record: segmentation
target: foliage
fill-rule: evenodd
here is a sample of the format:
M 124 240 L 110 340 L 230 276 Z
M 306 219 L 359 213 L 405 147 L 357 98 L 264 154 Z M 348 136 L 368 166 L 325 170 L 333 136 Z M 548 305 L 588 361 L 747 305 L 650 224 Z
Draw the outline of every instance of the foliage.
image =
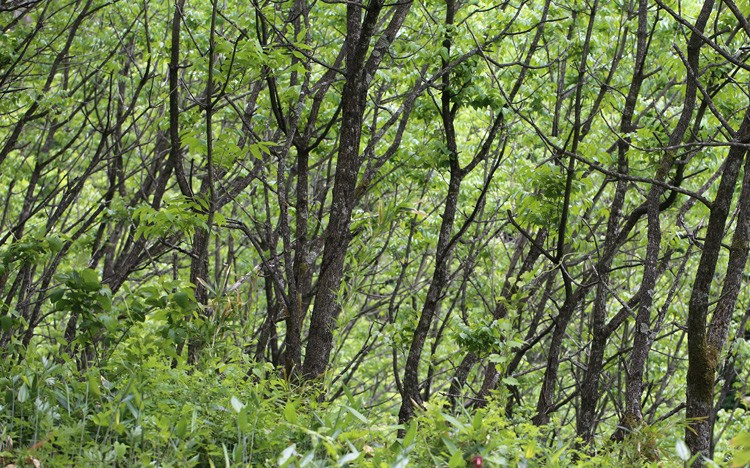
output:
M 144 2 L 10 0 L 0 10 L 0 466 L 42 463 L 48 466 L 467 466 L 692 466 L 748 463 L 750 303 L 747 259 L 750 248 L 750 111 L 746 84 L 750 56 L 747 2 L 702 0 L 385 1 L 381 0 L 219 2 L 215 0 Z
M 446 401 L 437 397 L 409 426 L 403 439 L 395 439 L 396 421 L 381 410 L 366 408 L 361 398 L 347 391 L 344 400 L 334 403 L 319 403 L 320 391 L 312 387 L 293 388 L 267 364 L 253 364 L 241 357 L 233 362 L 206 360 L 199 367 L 171 366 L 169 356 L 159 351 L 161 337 L 131 337 L 104 366 L 80 374 L 73 361 L 35 354 L 22 366 L 4 361 L 2 388 L 3 463 L 22 462 L 32 456 L 46 466 L 77 464 L 144 466 L 156 463 L 165 466 L 350 466 L 465 466 L 474 456 L 481 456 L 487 466 L 620 466 L 626 460 L 634 465 L 682 466 L 673 437 L 663 437 L 676 431 L 668 424 L 651 427 L 623 445 L 607 444 L 593 455 L 577 450 L 572 442 L 564 443 L 560 435 L 550 438 L 553 427 L 538 428 L 521 417 L 508 418 L 499 406 L 454 414 L 444 408 Z M 741 434 L 732 442 L 739 447 L 745 446 Z M 744 454 L 738 451 L 734 463 L 740 463 Z

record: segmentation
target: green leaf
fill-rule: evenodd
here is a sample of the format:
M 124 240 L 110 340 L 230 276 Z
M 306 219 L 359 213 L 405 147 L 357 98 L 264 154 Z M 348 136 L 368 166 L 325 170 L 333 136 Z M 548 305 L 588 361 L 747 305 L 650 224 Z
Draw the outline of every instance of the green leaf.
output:
M 483 419 L 483 415 L 479 412 L 477 412 L 472 419 L 472 423 L 471 424 L 473 429 L 475 430 L 479 430 L 482 426 Z
M 461 422 L 459 421 L 454 417 L 448 414 L 442 413 L 441 412 L 442 417 L 452 425 L 456 428 L 460 430 L 464 430 L 466 426 Z
M 175 427 L 175 433 L 179 439 L 184 439 L 185 435 L 187 434 L 187 430 L 188 422 L 185 418 L 181 418 L 178 422 Z
M 249 144 L 249 149 L 253 157 L 259 160 L 261 160 L 262 159 L 261 152 L 257 144 L 251 144 L 250 146 Z
M 1 317 L 0 318 L 0 330 L 5 333 L 9 332 L 12 326 L 13 322 L 13 318 L 9 315 L 5 315 Z
M 344 384 L 343 387 L 343 391 L 350 405 L 356 405 L 353 395 L 350 390 L 346 384 Z
M 461 452 L 462 451 L 456 450 L 452 455 L 449 460 L 448 465 L 449 467 L 454 468 L 458 468 L 464 466 L 465 466 L 466 463 Z
M 502 379 L 503 383 L 510 386 L 517 386 L 519 385 L 519 381 L 516 378 L 512 377 L 506 377 Z
M 191 299 L 190 294 L 184 291 L 179 291 L 173 294 L 173 298 L 174 302 L 181 308 L 185 310 L 189 309 L 191 305 Z
M 461 452 L 455 444 L 447 437 L 445 436 L 441 437 L 441 438 L 448 451 L 451 455 L 455 455 L 453 454 L 458 453 L 460 454 Z
M 412 421 L 409 425 L 409 427 L 403 440 L 402 443 L 405 448 L 413 444 L 416 438 L 418 425 L 416 421 Z
M 100 378 L 93 373 L 89 373 L 87 379 L 89 392 L 96 396 L 101 397 L 100 382 Z
M 56 303 L 60 301 L 63 297 L 65 293 L 66 292 L 64 288 L 58 288 L 54 290 L 53 290 L 51 294 L 50 295 L 50 300 L 52 303 Z
M 730 444 L 731 446 L 736 448 L 737 452 L 735 453 L 731 463 L 731 468 L 747 466 L 750 462 L 750 432 L 743 432 L 731 439 Z
M 292 424 L 297 424 L 298 417 L 295 405 L 292 401 L 288 401 L 285 406 L 284 412 L 284 416 L 286 421 Z
M 363 423 L 368 424 L 368 420 L 363 414 L 351 407 L 347 406 L 345 406 L 350 413 Z
M 98 291 L 101 287 L 98 275 L 93 269 L 87 268 L 80 272 L 80 276 L 82 283 L 81 285 L 83 290 L 90 291 Z
M 118 459 L 123 458 L 127 452 L 128 446 L 129 445 L 118 442 L 115 442 L 114 445 L 114 451 Z
M 238 425 L 241 431 L 246 433 L 250 431 L 250 427 L 247 416 L 247 411 L 243 407 L 238 413 Z
M 26 384 L 22 384 L 19 390 L 17 397 L 18 402 L 23 403 L 27 401 L 29 397 L 29 390 Z
M 118 327 L 119 322 L 114 316 L 103 314 L 97 317 L 102 324 L 107 330 L 107 331 L 112 333 L 116 331 Z
M 60 251 L 62 249 L 63 243 L 61 239 L 57 236 L 51 236 L 47 238 L 47 240 L 49 248 L 52 253 L 56 253 Z
M 356 460 L 360 457 L 361 452 L 358 451 L 352 447 L 353 451 L 342 456 L 338 461 L 338 465 L 341 466 L 348 466 L 348 464 Z
M 96 301 L 99 305 L 103 311 L 110 311 L 111 309 L 111 298 L 107 294 L 102 292 L 102 290 L 100 290 L 100 294 L 96 296 Z

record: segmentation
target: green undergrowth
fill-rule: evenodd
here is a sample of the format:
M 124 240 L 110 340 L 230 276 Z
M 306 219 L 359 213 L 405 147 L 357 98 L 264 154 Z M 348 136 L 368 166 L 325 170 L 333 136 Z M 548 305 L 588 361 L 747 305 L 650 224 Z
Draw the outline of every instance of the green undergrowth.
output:
M 385 467 L 426 466 L 464 467 L 476 457 L 481 457 L 485 466 L 591 466 L 684 466 L 677 435 L 683 428 L 659 426 L 642 429 L 620 445 L 601 440 L 596 447 L 578 452 L 571 428 L 552 425 L 539 429 L 522 410 L 511 419 L 503 415 L 502 405 L 492 404 L 482 410 L 450 412 L 442 399 L 433 399 L 407 428 L 405 438 L 397 439 L 396 396 L 387 404 L 367 407 L 361 398 L 347 391 L 337 401 L 322 403 L 321 389 L 291 386 L 268 364 L 253 364 L 241 358 L 228 363 L 214 358 L 192 368 L 182 364 L 173 367 L 171 357 L 142 343 L 130 343 L 98 366 L 81 373 L 73 360 L 29 351 L 22 365 L 6 359 L 0 366 L 0 465 L 32 466 L 37 462 L 44 466 L 151 466 L 174 467 L 203 466 L 346 466 Z

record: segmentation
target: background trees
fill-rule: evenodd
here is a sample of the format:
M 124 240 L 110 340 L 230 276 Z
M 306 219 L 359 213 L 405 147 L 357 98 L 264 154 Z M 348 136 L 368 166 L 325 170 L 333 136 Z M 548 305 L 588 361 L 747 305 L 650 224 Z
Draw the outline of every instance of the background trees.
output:
M 163 2 L 50 1 L 9 3 L 2 8 L 0 67 L 0 330 L 6 399 L 8 435 L 16 448 L 32 446 L 46 434 L 65 439 L 59 387 L 39 384 L 41 375 L 79 383 L 65 392 L 99 391 L 97 413 L 66 398 L 67 418 L 82 423 L 81 445 L 120 442 L 131 459 L 150 456 L 134 442 L 146 431 L 177 431 L 175 457 L 207 463 L 222 442 L 238 463 L 302 456 L 381 457 L 395 464 L 405 461 L 416 440 L 448 424 L 465 446 L 441 439 L 413 456 L 436 460 L 432 448 L 456 467 L 476 452 L 499 464 L 523 437 L 541 446 L 555 439 L 582 460 L 613 439 L 639 448 L 632 457 L 686 457 L 684 442 L 698 462 L 727 452 L 727 443 L 746 422 L 748 300 L 744 288 L 748 244 L 750 181 L 747 174 L 749 11 L 733 2 L 624 1 L 414 2 Z M 162 408 L 164 421 L 153 419 L 145 391 L 164 396 L 169 388 L 199 388 L 201 378 L 236 416 L 240 436 L 205 414 L 200 400 L 193 408 L 189 445 L 186 414 Z M 368 426 L 377 420 L 400 422 L 400 449 L 366 454 L 364 435 L 342 440 L 323 429 Z M 321 422 L 289 446 L 270 435 L 260 455 L 247 445 L 257 425 L 281 408 L 286 424 L 298 431 L 304 417 Z M 663 424 L 685 427 L 684 435 L 657 444 L 651 428 Z M 524 459 L 557 456 L 525 445 Z M 487 432 L 490 420 L 498 432 L 515 426 L 518 439 Z M 393 426 L 370 436 L 392 441 Z M 147 368 L 173 383 L 160 388 Z M 202 418 L 210 429 L 200 436 L 194 422 Z M 237 388 L 249 377 L 253 396 Z M 325 455 L 312 440 L 329 443 Z M 423 421 L 419 437 L 413 419 Z

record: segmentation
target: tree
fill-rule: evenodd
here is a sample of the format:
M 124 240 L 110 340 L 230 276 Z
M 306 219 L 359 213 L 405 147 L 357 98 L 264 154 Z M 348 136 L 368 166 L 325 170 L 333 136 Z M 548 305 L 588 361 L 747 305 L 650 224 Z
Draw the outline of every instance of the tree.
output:
M 457 466 L 480 455 L 490 463 L 509 463 L 495 443 L 503 429 L 513 426 L 528 439 L 523 462 L 562 463 L 547 448 L 555 437 L 582 460 L 620 449 L 623 461 L 728 457 L 728 440 L 742 438 L 748 300 L 745 288 L 750 222 L 748 67 L 748 9 L 730 0 L 591 2 L 572 0 L 507 2 L 257 1 L 239 5 L 212 1 L 145 3 L 8 1 L 0 9 L 0 336 L 4 372 L 0 385 L 12 414 L 0 416 L 17 447 L 34 445 L 41 430 L 78 415 L 82 421 L 74 432 L 95 445 L 100 438 L 130 447 L 131 463 L 147 458 L 128 424 L 178 438 L 164 442 L 190 459 L 216 463 L 219 440 L 235 462 L 248 464 L 258 445 L 248 450 L 249 412 L 276 428 L 303 428 L 291 449 L 269 442 L 263 461 L 291 460 L 309 444 L 313 459 L 346 464 L 365 452 L 353 428 L 376 421 L 398 425 L 402 446 L 381 442 L 395 452 L 373 454 L 373 463 L 396 463 L 408 454 Z M 200 443 L 181 445 L 191 425 L 182 413 L 149 420 L 142 395 L 155 392 L 155 377 L 205 386 L 207 399 L 237 415 L 238 431 L 216 424 Z M 685 419 L 685 436 L 654 436 Z M 98 397 L 96 414 L 71 408 Z M 33 419 L 65 399 L 67 408 Z M 52 387 L 59 381 L 73 382 L 63 392 Z M 420 437 L 425 448 L 408 448 Z

